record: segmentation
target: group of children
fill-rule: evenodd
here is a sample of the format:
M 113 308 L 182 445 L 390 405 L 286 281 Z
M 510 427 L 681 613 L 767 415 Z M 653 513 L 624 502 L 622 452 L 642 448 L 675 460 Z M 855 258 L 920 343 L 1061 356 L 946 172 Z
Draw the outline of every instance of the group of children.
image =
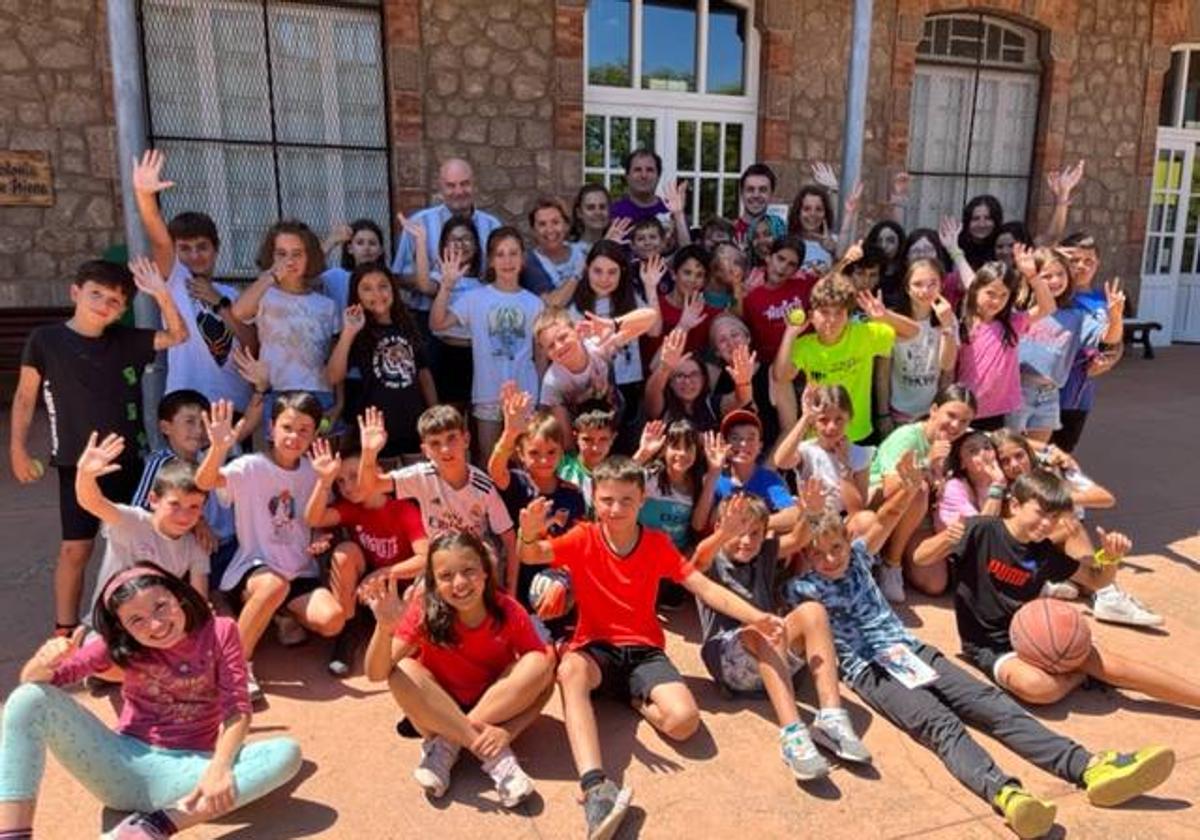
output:
M 1081 525 L 1084 509 L 1116 503 L 1071 458 L 1096 376 L 1119 355 L 1123 296 L 1115 280 L 1093 295 L 1097 247 L 1087 236 L 1037 249 L 986 196 L 936 232 L 882 222 L 852 245 L 853 223 L 835 239 L 828 186 L 806 186 L 785 222 L 766 213 L 775 174 L 757 163 L 741 179 L 749 218 L 687 230 L 683 191 L 644 195 L 652 154 L 631 155 L 642 191 L 613 204 L 593 184 L 581 191 L 575 215 L 551 198 L 531 211 L 532 251 L 516 228 L 496 227 L 482 244 L 471 215 L 449 217 L 430 260 L 425 226 L 403 218 L 407 275 L 398 280 L 384 264 L 382 230 L 361 219 L 323 243 L 299 221 L 273 225 L 259 253 L 260 276 L 241 293 L 212 279 L 220 241 L 209 217 L 185 212 L 166 225 L 156 207 L 164 158 L 152 151 L 135 164 L 133 187 L 154 255 L 125 267 L 86 262 L 71 286 L 73 318 L 30 336 L 13 404 L 12 468 L 20 482 L 42 475 L 26 444 L 39 391 L 49 411 L 64 535 L 55 576 L 56 634 L 31 658 L 5 708 L 0 758 L 0 840 L 29 837 L 46 747 L 106 805 L 133 812 L 108 836 L 157 839 L 227 812 L 284 784 L 299 768 L 299 747 L 288 737 L 243 744 L 261 688 L 252 661 L 269 627 L 288 646 L 312 633 L 333 639 L 328 670 L 337 677 L 353 670 L 362 626 L 366 678 L 387 683 L 404 716 L 400 733 L 423 739 L 415 780 L 433 797 L 444 795 L 463 749 L 477 757 L 507 808 L 535 790 L 512 747 L 558 688 L 590 838 L 612 837 L 633 795 L 607 776 L 592 698 L 600 694 L 628 704 L 669 740 L 687 741 L 701 724 L 696 699 L 667 655 L 659 613 L 696 596 L 704 667 L 725 692 L 769 699 L 786 768 L 799 780 L 828 775 L 830 761 L 871 762 L 839 698 L 839 682 L 938 755 L 961 784 L 993 804 L 1020 837 L 1039 837 L 1053 825 L 1056 810 L 995 764 L 964 727 L 979 726 L 1034 763 L 1084 788 L 1094 805 L 1115 806 L 1163 782 L 1174 766 L 1170 747 L 1094 752 L 1049 730 L 1016 702 L 1055 703 L 1088 677 L 1188 706 L 1200 706 L 1200 686 L 1153 666 L 1095 647 L 1077 669 L 1054 674 L 1014 654 L 1008 627 L 1020 606 L 1038 597 L 1095 596 L 1095 617 L 1132 624 L 1162 623 L 1113 580 L 1130 539 Z M 982 673 L 973 676 L 906 629 L 892 608 L 909 586 L 952 598 L 964 654 Z M 124 702 L 115 734 L 57 688 L 89 676 L 120 683 Z M 165 447 L 145 456 L 139 373 L 164 348 L 171 373 L 156 416 Z M 117 324 L 136 286 L 159 302 L 165 328 L 154 333 Z M 78 625 L 83 573 L 101 523 L 107 540 L 89 626 Z M 820 704 L 810 727 L 799 718 L 793 680 L 807 665 Z M 1065 203 L 1082 168 L 1054 178 Z M 340 245 L 346 264 L 326 269 L 326 250 Z

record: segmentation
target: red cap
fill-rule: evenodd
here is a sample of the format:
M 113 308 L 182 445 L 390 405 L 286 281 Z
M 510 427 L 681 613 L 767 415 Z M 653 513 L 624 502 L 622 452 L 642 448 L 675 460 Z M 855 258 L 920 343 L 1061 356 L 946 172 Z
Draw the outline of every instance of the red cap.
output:
M 737 409 L 727 414 L 722 420 L 720 426 L 720 431 L 723 436 L 727 436 L 730 429 L 735 426 L 744 425 L 753 425 L 761 434 L 763 429 L 761 420 L 756 413 L 745 409 Z

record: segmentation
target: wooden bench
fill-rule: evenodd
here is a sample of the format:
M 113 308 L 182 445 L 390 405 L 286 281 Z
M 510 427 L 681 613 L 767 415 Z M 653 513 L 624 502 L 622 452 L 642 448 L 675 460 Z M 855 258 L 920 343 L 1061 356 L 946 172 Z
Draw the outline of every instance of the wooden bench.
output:
M 30 307 L 26 308 L 0 308 L 0 398 L 4 405 L 10 405 L 18 377 L 22 352 L 28 335 L 38 326 L 64 322 L 71 317 L 72 311 L 71 307 Z
M 1160 331 L 1164 328 L 1158 321 L 1124 320 L 1124 328 L 1123 339 L 1126 344 L 1140 344 L 1143 349 L 1143 357 L 1147 359 L 1153 359 L 1155 355 L 1151 340 L 1151 334 L 1156 331 Z

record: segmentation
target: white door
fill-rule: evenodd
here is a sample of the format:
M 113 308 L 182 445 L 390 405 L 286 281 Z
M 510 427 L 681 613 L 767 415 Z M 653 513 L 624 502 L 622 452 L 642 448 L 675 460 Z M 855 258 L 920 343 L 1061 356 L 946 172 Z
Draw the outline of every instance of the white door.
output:
M 1187 258 L 1186 271 L 1196 277 L 1197 232 L 1194 218 L 1188 234 L 1188 211 L 1192 196 L 1193 167 L 1196 143 L 1190 132 L 1160 128 L 1156 151 L 1137 313 L 1138 319 L 1161 322 L 1167 341 L 1176 338 L 1176 313 L 1181 271 Z

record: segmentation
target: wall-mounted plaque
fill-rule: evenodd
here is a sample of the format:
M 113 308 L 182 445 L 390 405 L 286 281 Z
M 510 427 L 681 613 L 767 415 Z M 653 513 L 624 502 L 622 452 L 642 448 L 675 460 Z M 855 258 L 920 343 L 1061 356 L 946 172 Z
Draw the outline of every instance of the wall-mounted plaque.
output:
M 14 151 L 0 150 L 0 206 L 35 206 L 48 207 L 54 205 L 53 180 L 49 153 L 41 151 Z

